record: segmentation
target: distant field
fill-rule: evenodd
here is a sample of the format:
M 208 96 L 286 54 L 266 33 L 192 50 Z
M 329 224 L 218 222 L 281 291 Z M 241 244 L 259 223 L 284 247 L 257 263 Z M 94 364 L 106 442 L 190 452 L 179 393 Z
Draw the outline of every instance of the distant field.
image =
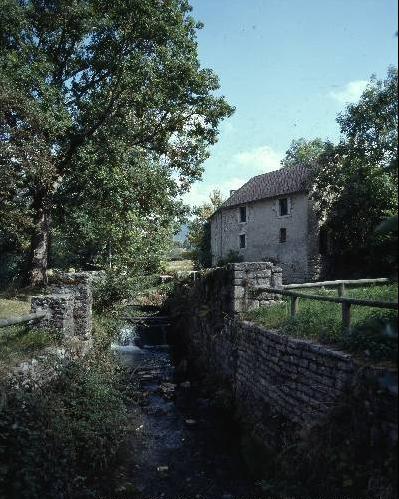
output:
M 397 326 L 397 311 L 357 306 L 352 306 L 352 327 L 350 332 L 343 331 L 341 320 L 341 306 L 338 304 L 299 299 L 299 311 L 295 318 L 290 318 L 290 300 L 285 298 L 281 304 L 270 307 L 264 307 L 245 314 L 244 318 L 271 329 L 278 329 L 283 334 L 295 337 L 312 339 L 329 344 L 335 344 L 352 351 L 365 353 L 369 357 L 377 360 L 390 359 L 396 354 L 395 330 Z M 347 289 L 347 296 L 360 299 L 397 302 L 398 298 L 398 290 L 396 285 L 386 285 L 361 288 Z M 322 290 L 312 289 L 306 291 L 307 293 L 331 296 L 337 296 L 336 290 Z M 306 290 L 297 290 L 303 293 Z
M 180 260 L 176 261 L 169 261 L 165 262 L 165 266 L 166 272 L 172 272 L 193 271 L 194 269 L 194 262 L 191 260 Z

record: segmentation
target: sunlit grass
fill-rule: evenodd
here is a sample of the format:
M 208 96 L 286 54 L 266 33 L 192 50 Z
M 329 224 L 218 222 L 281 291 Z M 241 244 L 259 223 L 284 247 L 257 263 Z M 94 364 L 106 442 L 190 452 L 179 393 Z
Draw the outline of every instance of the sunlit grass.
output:
M 349 332 L 343 330 L 340 304 L 330 303 L 304 299 L 299 299 L 299 310 L 295 318 L 290 318 L 290 301 L 285 297 L 282 303 L 269 307 L 263 307 L 245 314 L 245 319 L 250 320 L 270 329 L 277 329 L 283 334 L 298 338 L 307 338 L 330 344 L 336 344 L 348 350 L 367 352 L 371 358 L 390 358 L 396 351 L 393 345 L 393 332 L 397 325 L 397 311 L 370 307 L 352 306 L 352 326 Z M 398 292 L 396 284 L 363 288 L 347 289 L 346 296 L 358 299 L 397 302 L 398 298 Z M 305 293 L 332 296 L 337 296 L 336 290 L 307 289 Z
M 176 261 L 169 261 L 165 262 L 165 269 L 167 273 L 182 272 L 186 272 L 193 271 L 194 269 L 194 262 L 191 260 L 178 260 Z
M 14 366 L 30 358 L 47 347 L 58 343 L 59 339 L 57 335 L 49 331 L 38 329 L 33 329 L 26 324 L 4 327 L 0 328 L 0 374 L 4 373 Z M 25 301 L 21 301 L 14 299 L 2 299 L 0 301 L 0 318 L 6 318 L 28 314 L 30 311 L 30 304 Z
M 0 298 L 0 319 L 9 318 L 7 317 L 23 315 L 29 313 L 30 309 L 30 304 L 26 301 L 22 301 L 14 299 L 8 299 Z

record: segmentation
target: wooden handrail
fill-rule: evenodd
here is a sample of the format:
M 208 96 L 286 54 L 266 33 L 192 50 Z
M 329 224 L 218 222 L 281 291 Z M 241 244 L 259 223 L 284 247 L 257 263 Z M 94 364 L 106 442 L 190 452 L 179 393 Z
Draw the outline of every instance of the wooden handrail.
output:
M 256 286 L 249 289 L 254 293 L 268 292 L 271 293 L 291 297 L 291 317 L 295 317 L 298 311 L 298 299 L 301 298 L 319 301 L 337 303 L 342 305 L 342 321 L 345 327 L 350 327 L 351 317 L 351 305 L 362 306 L 366 306 L 376 308 L 391 309 L 398 310 L 398 302 L 389 302 L 373 300 L 364 300 L 339 296 L 341 297 L 333 297 L 317 295 L 313 295 L 291 291 L 284 289 L 275 288 L 263 286 Z
M 47 312 L 43 311 L 33 313 L 22 316 L 18 316 L 12 317 L 5 319 L 0 319 L 0 328 L 15 325 L 45 318 L 47 316 Z
M 393 282 L 388 278 L 375 278 L 373 279 L 343 280 L 327 281 L 308 283 L 296 284 L 292 284 L 284 285 L 283 288 L 287 290 L 294 289 L 314 288 L 321 287 L 338 287 L 341 285 L 345 286 L 346 285 L 356 286 L 358 285 L 360 286 L 366 284 L 387 284 Z
M 368 306 L 376 308 L 398 309 L 398 302 L 389 302 L 373 300 L 364 300 L 352 298 L 344 297 L 333 297 L 318 295 L 312 295 L 304 293 L 300 293 L 283 289 L 269 287 L 263 286 L 256 286 L 250 289 L 259 292 L 266 291 L 275 294 L 280 294 L 286 296 L 292 296 L 300 298 L 311 299 L 319 301 L 323 301 L 337 303 L 341 304 L 345 302 L 351 304 L 351 305 Z

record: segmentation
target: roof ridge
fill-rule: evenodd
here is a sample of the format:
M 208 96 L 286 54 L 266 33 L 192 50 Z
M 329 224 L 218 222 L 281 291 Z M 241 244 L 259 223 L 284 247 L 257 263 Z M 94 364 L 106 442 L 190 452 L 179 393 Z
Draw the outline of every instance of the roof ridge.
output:
M 300 164 L 290 167 L 281 167 L 280 169 L 253 176 L 231 195 L 222 205 L 220 209 L 231 207 L 237 205 L 290 193 L 299 192 L 304 190 L 304 182 L 307 178 L 309 174 L 309 169 L 304 165 Z

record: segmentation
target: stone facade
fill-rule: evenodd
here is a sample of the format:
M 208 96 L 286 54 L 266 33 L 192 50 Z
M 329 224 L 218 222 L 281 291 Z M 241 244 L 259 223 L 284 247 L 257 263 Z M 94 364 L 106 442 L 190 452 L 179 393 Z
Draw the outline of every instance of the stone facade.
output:
M 323 278 L 323 258 L 319 251 L 319 224 L 314 212 L 313 205 L 306 191 L 273 198 L 263 199 L 236 206 L 222 208 L 216 212 L 210 220 L 211 226 L 211 240 L 212 264 L 217 265 L 219 261 L 227 257 L 230 252 L 237 252 L 246 261 L 273 261 L 283 269 L 284 283 L 295 283 L 311 281 Z M 288 214 L 283 216 L 279 216 L 279 199 L 287 199 L 288 207 Z M 246 208 L 246 222 L 241 222 L 241 208 Z M 241 235 L 245 235 L 245 248 L 240 248 L 240 239 Z M 281 229 L 285 229 L 286 239 L 281 241 Z

